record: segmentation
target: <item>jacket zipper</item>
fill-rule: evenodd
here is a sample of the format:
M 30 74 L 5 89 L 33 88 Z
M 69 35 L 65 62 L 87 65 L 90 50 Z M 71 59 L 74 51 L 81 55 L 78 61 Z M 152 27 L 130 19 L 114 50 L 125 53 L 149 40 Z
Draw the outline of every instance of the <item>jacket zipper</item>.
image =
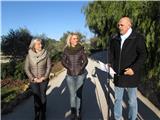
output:
M 38 62 L 37 64 L 37 78 L 38 76 Z
M 119 58 L 118 71 L 118 77 L 120 74 L 120 70 L 121 58 L 121 50 L 122 52 L 121 44 L 121 40 L 120 42 L 120 54 Z

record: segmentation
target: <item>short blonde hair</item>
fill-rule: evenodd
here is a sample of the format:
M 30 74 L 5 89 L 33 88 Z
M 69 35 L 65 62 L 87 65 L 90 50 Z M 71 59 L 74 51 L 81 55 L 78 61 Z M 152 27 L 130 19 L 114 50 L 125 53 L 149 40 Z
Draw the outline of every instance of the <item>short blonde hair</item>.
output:
M 33 49 L 31 50 L 35 51 L 35 47 L 34 49 L 35 43 L 36 41 L 40 41 L 41 43 L 42 44 L 42 39 L 38 38 L 34 38 L 33 40 L 32 38 L 30 45 L 29 44 L 29 49 Z M 43 46 L 44 45 L 42 45 L 42 46 Z
M 79 40 L 79 34 L 77 33 L 72 33 L 74 32 L 70 33 L 69 34 L 66 40 L 66 46 L 69 46 L 70 48 L 71 44 L 70 41 L 72 36 L 75 35 L 78 37 L 78 42 Z

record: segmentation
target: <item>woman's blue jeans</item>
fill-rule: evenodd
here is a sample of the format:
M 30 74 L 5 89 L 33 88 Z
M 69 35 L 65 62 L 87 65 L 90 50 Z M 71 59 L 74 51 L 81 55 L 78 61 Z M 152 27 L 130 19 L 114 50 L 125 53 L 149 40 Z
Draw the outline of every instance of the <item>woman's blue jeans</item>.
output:
M 66 78 L 67 84 L 69 89 L 70 95 L 70 100 L 71 108 L 76 108 L 77 112 L 77 115 L 79 115 L 81 104 L 82 89 L 84 83 L 85 77 L 86 79 L 86 75 L 85 73 L 81 75 L 73 76 L 67 75 Z
M 137 110 L 138 112 L 137 108 L 138 110 L 137 105 L 138 107 L 137 102 L 137 88 L 127 88 L 127 90 L 129 101 L 128 100 L 129 107 L 128 120 L 136 120 L 137 116 Z M 122 105 L 123 97 L 124 89 L 126 88 L 115 87 L 115 96 L 114 111 L 114 116 L 115 120 L 121 120 L 122 118 Z

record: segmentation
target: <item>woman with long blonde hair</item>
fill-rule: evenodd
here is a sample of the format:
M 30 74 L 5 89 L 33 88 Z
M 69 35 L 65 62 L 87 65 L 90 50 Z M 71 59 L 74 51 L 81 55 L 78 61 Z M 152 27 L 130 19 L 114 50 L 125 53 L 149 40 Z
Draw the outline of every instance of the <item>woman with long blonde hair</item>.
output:
M 67 44 L 65 48 L 63 53 L 62 62 L 63 66 L 67 69 L 67 72 L 66 79 L 70 94 L 71 113 L 71 120 L 80 120 L 81 118 L 81 106 L 82 100 L 81 102 L 82 96 L 82 89 L 87 73 L 85 69 L 86 65 L 87 65 L 88 61 L 87 57 L 84 51 L 84 47 L 80 44 L 79 35 L 76 33 L 70 33 L 67 38 Z

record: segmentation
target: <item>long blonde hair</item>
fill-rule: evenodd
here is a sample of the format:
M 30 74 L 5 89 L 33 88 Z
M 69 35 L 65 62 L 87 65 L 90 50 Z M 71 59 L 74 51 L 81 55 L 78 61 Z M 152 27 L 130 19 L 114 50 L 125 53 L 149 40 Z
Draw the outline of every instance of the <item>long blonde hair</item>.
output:
M 72 32 L 71 34 L 70 32 L 66 40 L 66 48 L 67 46 L 70 47 L 71 45 L 70 41 L 72 36 L 75 35 L 78 37 L 78 40 L 80 43 L 79 34 L 77 33 Z

